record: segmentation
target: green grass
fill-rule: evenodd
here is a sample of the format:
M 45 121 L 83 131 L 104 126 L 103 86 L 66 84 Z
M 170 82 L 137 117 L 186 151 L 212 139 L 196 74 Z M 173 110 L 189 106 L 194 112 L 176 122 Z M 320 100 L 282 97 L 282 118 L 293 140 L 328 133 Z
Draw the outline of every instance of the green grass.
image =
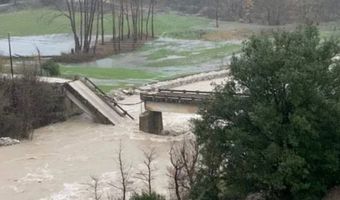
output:
M 149 55 L 147 57 L 148 60 L 155 60 L 167 57 L 167 56 L 179 54 L 177 52 L 169 49 L 160 49 L 158 50 L 153 52 Z
M 140 64 L 146 67 L 179 67 L 194 66 L 200 64 L 218 60 L 237 52 L 241 49 L 241 45 L 233 45 L 216 42 L 216 46 L 211 48 L 199 47 L 193 50 L 176 48 L 177 43 L 169 43 L 153 45 L 145 45 L 137 50 L 146 56 L 146 62 Z M 235 29 L 249 31 L 259 30 L 269 27 L 253 24 L 243 24 L 235 22 L 221 22 L 221 29 L 215 29 L 211 19 L 190 15 L 182 15 L 172 12 L 157 14 L 155 17 L 155 30 L 156 36 L 163 36 L 180 39 L 200 39 L 203 34 L 215 32 L 229 34 Z M 23 36 L 67 33 L 71 32 L 67 18 L 61 15 L 59 11 L 48 9 L 30 9 L 26 10 L 0 14 L 0 38 L 5 37 L 9 31 L 13 36 Z M 103 68 L 88 66 L 69 65 L 61 67 L 62 76 L 67 77 L 78 75 L 98 79 L 113 80 L 112 86 L 105 83 L 98 84 L 105 92 L 115 88 L 133 84 L 139 84 L 142 82 L 131 81 L 132 78 L 140 81 L 157 80 L 163 80 L 174 77 L 173 73 L 169 73 L 165 71 L 160 74 L 152 71 L 144 71 L 139 69 L 123 68 Z M 340 38 L 340 21 L 336 22 L 324 23 L 320 25 L 320 30 L 321 36 L 325 38 L 334 37 Z M 112 34 L 112 20 L 110 14 L 105 16 L 105 34 Z M 179 56 L 178 58 L 172 59 L 164 59 L 170 56 Z M 183 69 L 180 74 L 175 75 L 180 76 L 186 73 Z M 213 38 L 209 41 L 220 41 Z M 118 66 L 125 66 L 120 64 Z
M 117 85 L 98 85 L 99 88 L 106 93 L 110 92 L 112 90 L 120 88 L 125 88 L 126 86 L 126 84 L 117 84 L 119 85 L 115 84 Z
M 211 21 L 211 20 L 206 18 L 194 16 L 186 15 L 179 15 L 175 13 L 170 13 L 166 14 L 160 14 L 155 16 L 155 25 L 156 29 L 155 30 L 157 35 L 162 35 L 177 38 L 192 39 L 196 39 L 198 34 L 200 34 L 202 29 L 206 29 Z
M 71 31 L 68 26 L 68 22 L 65 17 L 57 17 L 61 14 L 57 11 L 46 9 L 34 9 L 32 10 L 30 9 L 28 10 L 17 11 L 13 12 L 0 14 L 0 37 L 3 37 L 10 33 L 14 36 L 20 36 L 41 35 L 48 34 L 67 33 Z
M 155 61 L 148 64 L 148 66 L 153 67 L 179 66 L 192 65 L 201 63 L 216 59 L 221 59 L 225 57 L 234 53 L 236 53 L 241 49 L 241 45 L 231 45 L 227 44 L 229 45 L 223 45 L 219 47 L 209 49 L 205 49 L 198 51 L 194 54 L 194 52 L 186 52 L 188 51 L 181 52 L 171 53 L 168 55 L 163 54 L 167 51 L 162 52 L 159 56 L 157 53 L 151 54 L 151 56 L 147 59 L 151 60 L 154 58 L 160 57 L 161 55 L 164 57 L 172 55 L 183 56 L 183 58 L 171 59 L 163 60 L 159 61 L 155 60 Z
M 43 35 L 47 34 L 70 33 L 69 23 L 68 19 L 59 12 L 60 11 L 49 9 L 29 9 L 12 12 L 9 12 L 0 14 L 0 37 L 5 37 L 9 32 L 14 36 L 20 36 Z M 155 17 L 155 31 L 156 35 L 169 34 L 181 38 L 181 34 L 185 38 L 195 37 L 195 28 L 203 28 L 207 26 L 210 20 L 205 18 L 192 16 L 181 16 L 174 13 L 170 13 L 166 14 L 157 14 Z M 112 18 L 109 14 L 105 16 L 105 28 L 106 34 L 112 34 Z
M 322 38 L 330 38 L 332 37 L 340 39 L 340 21 L 333 21 L 335 22 L 330 22 L 321 24 L 319 27 L 320 30 L 320 34 Z
M 56 10 L 44 8 L 45 9 L 30 9 L 1 13 L 0 16 L 0 37 L 4 37 L 10 32 L 13 36 L 20 36 L 43 35 L 47 34 L 70 33 L 69 23 L 68 19 Z M 210 31 L 213 27 L 212 20 L 207 18 L 189 15 L 179 15 L 178 13 L 169 12 L 155 15 L 155 32 L 157 36 L 161 35 L 175 38 L 188 39 L 198 39 L 205 33 Z M 340 36 L 340 21 L 334 22 L 324 23 L 320 25 L 321 33 L 322 37 Z M 264 26 L 253 24 L 249 25 L 241 24 L 236 22 L 221 22 L 222 27 L 224 23 L 227 28 L 248 26 L 253 28 L 260 27 L 264 28 Z M 112 18 L 110 14 L 105 15 L 105 28 L 106 34 L 112 34 Z
M 64 76 L 68 77 L 77 75 L 82 76 L 99 79 L 111 79 L 115 80 L 115 79 L 119 80 L 136 79 L 154 79 L 158 77 L 158 74 L 144 71 L 140 70 L 131 69 L 117 68 L 109 68 L 87 67 L 68 67 L 62 66 L 61 68 L 61 72 L 62 76 Z

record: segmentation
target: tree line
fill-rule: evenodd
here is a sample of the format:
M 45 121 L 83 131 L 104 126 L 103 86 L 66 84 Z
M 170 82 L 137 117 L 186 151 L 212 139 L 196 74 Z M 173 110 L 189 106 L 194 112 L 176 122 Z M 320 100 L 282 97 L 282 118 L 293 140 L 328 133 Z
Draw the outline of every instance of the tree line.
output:
M 294 22 L 315 23 L 319 23 L 323 21 L 327 21 L 339 19 L 340 15 L 340 1 L 336 0 L 322 0 L 324 1 L 316 0 L 215 0 L 211 1 L 199 0 L 174 0 L 167 2 L 167 5 L 175 9 L 197 14 L 198 13 L 216 19 L 216 26 L 218 26 L 218 20 L 222 19 L 234 21 L 240 21 L 250 23 L 258 23 L 272 25 L 281 25 Z
M 69 21 L 75 44 L 74 53 L 90 53 L 90 49 L 95 53 L 97 44 L 101 41 L 101 45 L 105 43 L 105 31 L 107 31 L 104 22 L 107 17 L 110 16 L 112 23 L 112 42 L 114 51 L 121 51 L 121 42 L 125 40 L 130 40 L 134 43 L 144 40 L 155 37 L 154 17 L 155 11 L 156 0 L 65 0 L 62 4 L 58 3 L 57 7 Z

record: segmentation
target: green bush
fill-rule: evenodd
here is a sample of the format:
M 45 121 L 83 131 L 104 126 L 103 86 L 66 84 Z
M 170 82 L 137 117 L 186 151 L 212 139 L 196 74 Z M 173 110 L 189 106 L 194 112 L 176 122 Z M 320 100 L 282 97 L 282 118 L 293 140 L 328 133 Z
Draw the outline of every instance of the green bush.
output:
M 160 195 L 156 193 L 152 193 L 150 194 L 143 192 L 144 193 L 140 194 L 135 193 L 130 199 L 131 200 L 165 200 L 165 197 Z
M 53 61 L 54 60 L 50 60 L 48 61 L 42 65 L 42 68 L 45 74 L 47 74 L 47 76 L 59 76 L 60 74 L 60 68 L 59 64 Z
M 196 120 L 194 130 L 201 150 L 202 160 L 197 182 L 192 193 L 192 199 L 244 199 L 247 195 L 260 192 L 267 199 L 274 200 L 278 199 L 289 200 L 320 200 L 330 188 L 340 184 L 340 63 L 334 63 L 333 58 L 340 53 L 340 48 L 337 40 L 321 41 L 317 28 L 310 27 L 292 32 L 279 32 L 274 34 L 274 38 L 254 37 L 245 43 L 242 56 L 233 58 L 230 67 L 233 80 L 218 88 L 213 101 L 204 106 L 201 113 L 203 118 Z

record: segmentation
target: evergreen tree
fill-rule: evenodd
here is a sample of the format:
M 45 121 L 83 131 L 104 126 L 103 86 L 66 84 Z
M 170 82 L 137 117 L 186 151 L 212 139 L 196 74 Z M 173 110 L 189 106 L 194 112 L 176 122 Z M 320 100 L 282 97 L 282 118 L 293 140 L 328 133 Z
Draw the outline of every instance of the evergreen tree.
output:
M 192 194 L 192 199 L 244 199 L 248 194 L 260 192 L 268 199 L 321 199 L 328 189 L 340 183 L 340 64 L 333 59 L 340 52 L 338 43 L 334 40 L 321 41 L 318 31 L 315 27 L 299 28 L 294 32 L 279 32 L 274 34 L 274 38 L 261 37 L 252 37 L 249 41 L 245 42 L 242 55 L 233 59 L 230 67 L 233 80 L 216 89 L 216 94 L 212 101 L 203 106 L 201 113 L 203 118 L 195 121 L 195 132 L 201 151 L 202 159 L 197 182 Z

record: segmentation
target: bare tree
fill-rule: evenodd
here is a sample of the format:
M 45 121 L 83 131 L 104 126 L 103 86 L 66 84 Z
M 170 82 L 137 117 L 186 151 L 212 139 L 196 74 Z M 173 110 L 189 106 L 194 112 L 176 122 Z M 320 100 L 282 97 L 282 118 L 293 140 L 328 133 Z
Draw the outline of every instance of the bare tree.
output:
M 98 7 L 96 24 L 96 34 L 95 43 L 93 49 L 93 54 L 96 54 L 96 49 L 98 44 L 99 34 L 99 24 L 100 18 L 99 20 L 101 13 L 99 10 L 99 7 Z
M 93 192 L 93 193 L 94 197 L 93 195 L 94 200 L 101 200 L 102 198 L 102 194 L 99 193 L 99 179 L 95 177 L 92 176 L 91 179 L 91 183 L 88 184 L 89 188 L 90 191 Z
M 182 170 L 184 166 L 183 165 L 182 161 L 178 158 L 178 154 L 177 154 L 175 149 L 173 145 L 171 148 L 170 155 L 171 168 L 169 168 L 169 175 L 171 179 L 172 186 L 171 189 L 175 191 L 175 193 L 177 200 L 181 200 L 182 198 L 181 190 L 180 185 L 181 180 L 182 182 Z
M 115 0 L 111 0 L 112 20 L 112 29 L 113 27 L 112 32 L 113 48 L 115 52 L 117 50 L 116 41 L 116 19 L 115 4 Z
M 130 23 L 129 16 L 129 8 L 128 10 L 129 6 L 128 1 L 126 1 L 126 7 L 125 5 L 126 9 L 124 10 L 126 10 L 125 14 L 127 23 L 127 38 L 130 39 L 131 33 Z
M 124 40 L 124 15 L 125 17 L 124 12 L 124 0 L 120 0 L 120 23 L 119 27 L 120 33 L 120 40 Z
M 244 0 L 244 13 L 245 21 L 251 23 L 252 23 L 253 19 L 252 21 L 252 12 L 254 8 L 254 0 Z
M 97 8 L 99 5 L 99 0 L 65 0 L 66 9 L 58 7 L 58 8 L 69 21 L 73 35 L 75 44 L 75 52 L 79 52 L 83 51 L 84 53 L 88 53 L 90 49 L 91 45 L 92 37 L 93 27 L 95 16 L 97 12 Z
M 154 12 L 156 1 L 157 0 L 151 0 L 151 24 L 152 38 L 155 38 L 154 23 L 154 14 L 155 10 Z
M 141 31 L 140 30 L 140 4 L 139 0 L 131 0 L 130 5 L 131 13 L 132 17 L 132 21 L 133 35 L 134 42 L 137 42 L 138 39 Z
M 220 0 L 215 0 L 215 15 L 216 25 L 217 29 L 219 26 L 219 11 L 220 7 L 219 9 L 220 5 Z
M 143 29 L 144 29 L 143 25 L 144 27 L 144 7 L 143 0 L 140 0 L 140 38 L 142 41 L 143 37 L 144 31 Z
M 130 171 L 131 167 L 128 167 L 124 161 L 123 158 L 123 154 L 122 143 L 120 143 L 118 152 L 118 156 L 117 161 L 119 166 L 120 176 L 120 183 L 121 184 L 117 185 L 113 183 L 110 183 L 111 186 L 121 191 L 121 200 L 126 200 L 127 198 L 127 194 L 130 190 L 130 184 L 129 186 L 130 176 Z
M 139 39 L 143 41 L 144 32 L 146 32 L 146 38 L 148 38 L 150 30 L 153 38 L 155 37 L 155 31 L 154 20 L 156 0 L 149 0 L 149 5 L 146 19 L 144 15 L 144 4 L 147 3 L 143 0 L 63 0 L 64 3 L 56 4 L 58 9 L 69 21 L 73 35 L 75 46 L 72 52 L 81 53 L 89 53 L 93 44 L 97 45 L 98 43 L 99 37 L 101 37 L 101 44 L 104 45 L 105 41 L 105 5 L 111 5 L 112 23 L 112 31 L 113 49 L 114 51 L 121 50 L 121 43 L 126 39 L 130 39 L 132 34 L 135 44 Z M 96 52 L 96 46 L 93 47 L 93 52 Z M 146 20 L 146 24 L 143 21 Z
M 258 8 L 262 8 L 263 9 L 265 13 L 266 19 L 268 25 L 281 25 L 284 18 L 288 16 L 287 15 L 286 13 L 288 9 L 287 8 L 288 4 L 289 6 L 289 1 L 287 0 L 270 0 L 272 1 L 264 0 L 257 0 L 256 3 Z
M 156 152 L 154 148 L 153 148 L 148 151 L 144 151 L 144 158 L 145 158 L 143 163 L 145 168 L 146 168 L 146 172 L 144 171 L 142 171 L 138 172 L 136 178 L 142 180 L 147 186 L 149 195 L 153 194 L 152 193 L 152 183 L 154 179 L 154 173 L 156 169 L 154 168 L 153 164 L 156 158 Z
M 152 4 L 153 0 L 151 0 L 149 1 L 149 5 L 148 12 L 146 22 L 146 31 L 145 29 L 146 33 L 146 39 L 148 39 L 149 35 L 149 23 L 151 12 Z
M 104 0 L 101 0 L 100 3 L 101 7 L 100 5 L 101 9 L 100 7 L 101 22 L 101 40 L 103 46 L 105 42 L 105 40 L 104 35 L 105 37 L 104 22 Z
M 169 176 L 171 180 L 171 190 L 174 191 L 177 200 L 186 199 L 188 196 L 195 181 L 196 175 L 196 169 L 198 161 L 198 146 L 196 142 L 192 140 L 186 140 L 179 144 L 172 144 L 170 152 L 170 161 L 171 165 L 168 170 Z

